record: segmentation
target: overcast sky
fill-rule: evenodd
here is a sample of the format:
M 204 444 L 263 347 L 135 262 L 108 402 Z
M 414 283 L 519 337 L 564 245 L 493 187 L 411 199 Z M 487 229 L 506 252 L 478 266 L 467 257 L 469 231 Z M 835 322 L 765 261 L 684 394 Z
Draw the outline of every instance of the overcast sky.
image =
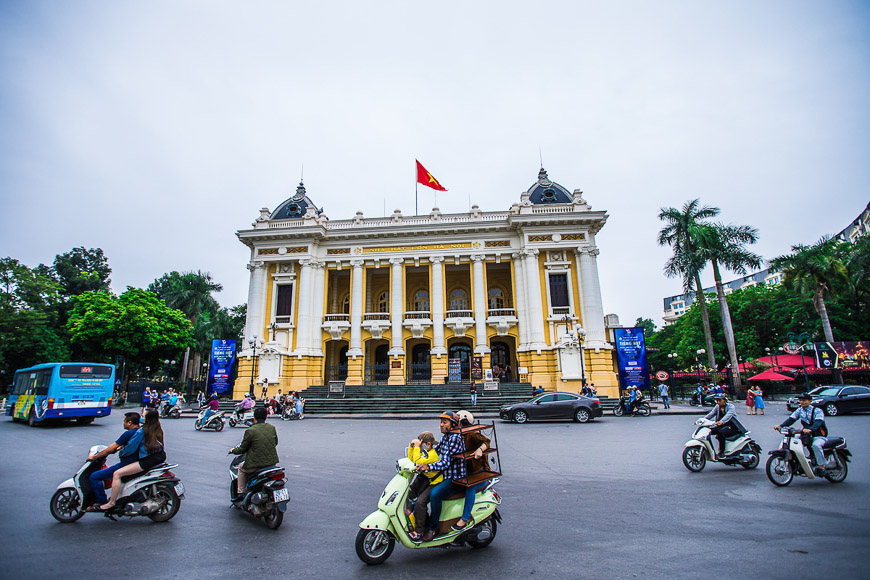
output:
M 415 157 L 450 191 L 437 195 L 444 213 L 468 211 L 469 200 L 487 211 L 505 211 L 537 178 L 540 150 L 551 179 L 571 190 L 581 189 L 594 210 L 606 210 L 611 217 L 597 239 L 604 309 L 628 325 L 641 315 L 661 324 L 662 298 L 680 292 L 680 283 L 660 273 L 670 251 L 656 245 L 659 207 L 677 206 L 694 197 L 722 209 L 723 221 L 757 226 L 762 237 L 755 249 L 767 259 L 846 227 L 870 201 L 870 3 L 857 1 L 687 1 L 435 2 L 26 1 L 0 0 L 0 252 L 32 267 L 76 246 L 101 247 L 110 261 L 114 291 L 144 286 L 168 271 L 204 270 L 225 287 L 219 301 L 227 307 L 247 301 L 249 253 L 234 233 L 249 227 L 262 206 L 272 209 L 294 193 L 303 166 L 307 193 L 333 219 L 350 219 L 358 209 L 371 218 L 396 209 L 414 214 Z M 435 202 L 431 190 L 420 187 L 419 213 L 427 214 Z

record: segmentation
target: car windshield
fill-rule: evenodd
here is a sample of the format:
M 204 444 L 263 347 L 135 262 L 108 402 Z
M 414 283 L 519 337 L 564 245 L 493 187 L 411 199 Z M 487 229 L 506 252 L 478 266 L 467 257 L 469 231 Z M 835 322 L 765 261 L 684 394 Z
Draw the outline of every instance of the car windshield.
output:
M 833 388 L 829 387 L 823 389 L 818 392 L 811 393 L 816 396 L 835 396 L 838 392 L 840 388 Z

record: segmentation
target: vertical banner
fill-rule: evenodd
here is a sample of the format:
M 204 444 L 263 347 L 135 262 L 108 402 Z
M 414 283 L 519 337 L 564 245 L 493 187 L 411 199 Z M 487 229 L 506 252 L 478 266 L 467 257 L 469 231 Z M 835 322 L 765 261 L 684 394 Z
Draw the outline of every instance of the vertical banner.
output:
M 482 365 L 483 357 L 481 356 L 475 356 L 471 358 L 471 379 L 478 381 L 483 379 Z
M 448 359 L 448 382 L 461 382 L 462 378 L 461 367 L 461 359 L 457 358 L 453 359 Z
M 214 339 L 212 342 L 212 347 L 210 359 L 207 393 L 217 393 L 218 395 L 231 394 L 233 383 L 232 379 L 233 367 L 236 357 L 236 339 Z
M 614 334 L 617 352 L 617 361 L 620 381 L 622 389 L 632 386 L 642 389 L 650 389 L 650 384 L 643 328 L 615 328 Z

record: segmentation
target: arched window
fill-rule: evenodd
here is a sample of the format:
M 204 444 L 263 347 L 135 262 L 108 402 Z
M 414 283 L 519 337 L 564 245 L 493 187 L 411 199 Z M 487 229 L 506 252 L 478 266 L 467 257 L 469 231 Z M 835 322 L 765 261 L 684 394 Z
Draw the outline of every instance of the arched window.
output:
M 505 308 L 505 304 L 504 293 L 501 289 L 497 287 L 492 287 L 488 292 L 488 308 L 491 310 L 497 309 L 501 309 Z
M 450 294 L 450 310 L 468 310 L 468 299 L 467 294 L 464 289 L 459 288 L 454 290 Z
M 427 312 L 430 308 L 429 293 L 427 290 L 420 290 L 415 293 L 414 297 L 413 308 L 414 311 L 423 311 Z
M 384 313 L 389 312 L 389 292 L 384 292 L 379 295 L 377 302 L 377 312 Z
M 350 303 L 349 294 L 345 294 L 343 298 L 342 303 L 342 313 L 347 314 L 349 314 L 349 309 Z

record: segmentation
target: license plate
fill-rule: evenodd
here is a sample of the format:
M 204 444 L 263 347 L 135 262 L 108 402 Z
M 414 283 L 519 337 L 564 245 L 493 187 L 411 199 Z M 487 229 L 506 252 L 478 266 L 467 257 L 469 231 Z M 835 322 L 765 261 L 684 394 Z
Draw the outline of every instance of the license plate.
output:
M 175 491 L 178 496 L 180 496 L 184 495 L 184 488 L 183 483 L 180 482 L 175 485 Z
M 278 502 L 285 501 L 289 500 L 289 491 L 286 489 L 278 489 L 273 492 L 274 501 Z
M 81 401 L 76 401 L 77 405 L 81 406 L 85 406 L 87 403 L 87 401 L 85 401 L 79 400 Z

